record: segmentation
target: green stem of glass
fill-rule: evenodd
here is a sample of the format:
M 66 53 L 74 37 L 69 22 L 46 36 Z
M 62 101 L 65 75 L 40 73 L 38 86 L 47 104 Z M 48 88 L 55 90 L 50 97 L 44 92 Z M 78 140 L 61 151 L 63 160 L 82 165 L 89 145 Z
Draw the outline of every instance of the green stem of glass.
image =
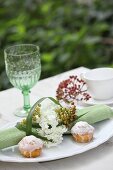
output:
M 30 91 L 28 90 L 23 90 L 22 93 L 23 93 L 24 101 L 24 109 L 27 113 L 29 111 L 30 107 L 30 96 L 29 95 Z

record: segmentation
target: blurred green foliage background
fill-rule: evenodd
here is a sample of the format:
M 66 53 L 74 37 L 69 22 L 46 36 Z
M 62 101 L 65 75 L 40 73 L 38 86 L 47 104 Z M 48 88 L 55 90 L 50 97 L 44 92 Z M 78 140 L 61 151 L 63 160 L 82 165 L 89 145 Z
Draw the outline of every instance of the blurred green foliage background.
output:
M 85 66 L 91 68 L 105 66 L 113 66 L 113 0 L 5 0 L 0 0 L 0 65 L 0 90 L 8 88 L 11 86 L 6 75 L 4 65 L 4 56 L 3 52 L 4 48 L 10 45 L 22 43 L 31 43 L 36 44 L 40 46 L 40 50 L 42 63 L 42 73 L 41 78 L 48 77 L 59 73 L 68 70 L 81 66 Z

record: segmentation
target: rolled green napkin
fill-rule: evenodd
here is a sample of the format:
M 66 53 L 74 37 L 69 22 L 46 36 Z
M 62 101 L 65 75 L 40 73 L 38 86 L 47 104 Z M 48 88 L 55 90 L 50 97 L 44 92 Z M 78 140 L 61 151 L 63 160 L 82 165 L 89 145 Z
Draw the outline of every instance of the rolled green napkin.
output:
M 99 122 L 103 120 L 108 119 L 112 117 L 113 117 L 113 113 L 112 109 L 108 106 L 104 105 L 94 105 L 96 106 L 91 106 L 83 109 L 77 110 L 77 113 L 78 119 L 74 121 L 72 127 L 76 122 L 81 121 L 85 121 L 89 123 L 89 124 L 93 124 L 97 122 Z M 11 127 L 13 128 L 3 129 L 5 130 L 0 130 L 0 149 L 2 149 L 12 146 L 17 145 L 22 138 L 26 136 L 26 133 L 23 131 L 22 131 L 15 127 Z
M 23 131 L 21 131 L 15 127 L 11 127 L 13 128 L 3 129 L 5 130 L 0 130 L 0 149 L 2 149 L 12 146 L 17 145 L 22 138 L 26 136 L 26 133 Z
M 79 117 L 76 122 L 81 121 L 85 121 L 89 123 L 89 124 L 93 124 L 100 121 L 108 119 L 112 117 L 113 117 L 113 111 L 109 106 L 105 105 L 94 105 L 96 106 L 91 106 L 77 111 L 77 116 Z

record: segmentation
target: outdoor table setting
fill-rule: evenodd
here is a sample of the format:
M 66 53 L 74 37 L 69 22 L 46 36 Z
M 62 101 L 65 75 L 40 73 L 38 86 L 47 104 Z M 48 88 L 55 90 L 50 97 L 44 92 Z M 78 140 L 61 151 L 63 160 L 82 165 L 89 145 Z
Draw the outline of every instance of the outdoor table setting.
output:
M 99 169 L 99 168 L 112 170 L 113 144 L 113 98 L 113 68 L 100 68 L 91 70 L 84 67 L 80 67 L 49 78 L 38 81 L 41 73 L 41 67 L 39 47 L 30 44 L 24 45 L 23 44 L 10 47 L 5 50 L 5 62 L 7 75 L 14 88 L 13 88 L 0 92 L 0 162 L 0 169 L 33 169 L 49 170 L 56 169 L 61 170 L 65 169 L 74 170 L 75 168 L 79 170 L 86 169 Z M 24 107 L 22 107 L 23 103 L 22 94 L 24 99 Z M 20 89 L 22 93 L 21 95 Z

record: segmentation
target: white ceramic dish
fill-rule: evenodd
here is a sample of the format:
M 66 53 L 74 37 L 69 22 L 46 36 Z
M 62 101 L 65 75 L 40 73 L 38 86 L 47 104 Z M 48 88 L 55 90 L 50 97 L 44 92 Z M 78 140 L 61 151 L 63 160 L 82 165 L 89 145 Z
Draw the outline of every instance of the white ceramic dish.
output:
M 63 143 L 55 147 L 48 149 L 44 149 L 42 154 L 40 157 L 34 158 L 25 158 L 21 156 L 18 150 L 18 148 L 17 146 L 8 148 L 0 151 L 0 161 L 9 162 L 42 162 L 55 160 L 63 158 L 68 157 L 85 152 L 98 146 L 105 142 L 110 138 L 113 136 L 113 120 L 108 120 L 95 124 L 95 132 L 93 141 L 89 142 L 91 143 L 83 144 L 78 144 L 74 142 L 71 136 L 66 136 L 64 139 Z M 11 127 L 14 126 L 16 122 L 15 123 L 9 124 L 3 128 Z

